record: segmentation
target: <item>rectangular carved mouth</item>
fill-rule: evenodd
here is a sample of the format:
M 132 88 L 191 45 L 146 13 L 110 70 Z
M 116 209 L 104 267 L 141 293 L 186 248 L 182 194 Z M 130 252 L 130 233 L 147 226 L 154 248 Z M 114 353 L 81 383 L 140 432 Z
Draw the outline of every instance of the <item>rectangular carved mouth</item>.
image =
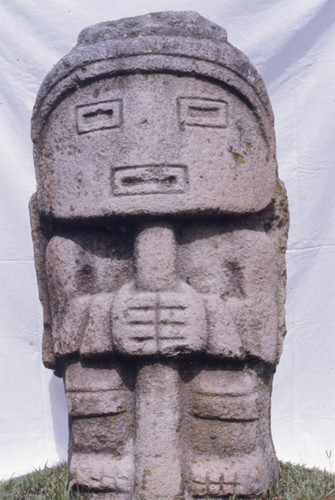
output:
M 158 194 L 182 193 L 185 191 L 187 183 L 187 167 L 180 165 L 143 165 L 145 166 L 116 167 L 112 173 L 112 183 L 113 193 L 115 196 L 130 195 Z

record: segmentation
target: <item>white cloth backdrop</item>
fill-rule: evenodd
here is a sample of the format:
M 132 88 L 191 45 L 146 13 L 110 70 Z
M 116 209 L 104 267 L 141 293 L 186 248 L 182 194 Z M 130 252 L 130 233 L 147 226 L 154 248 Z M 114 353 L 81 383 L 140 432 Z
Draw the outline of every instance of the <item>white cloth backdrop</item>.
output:
M 275 446 L 280 459 L 331 469 L 333 452 L 335 462 L 335 172 L 334 164 L 335 110 L 335 0 L 127 0 L 0 0 L 1 82 L 0 111 L 0 226 L 1 230 L 0 269 L 0 479 L 28 472 L 35 468 L 67 459 L 67 418 L 62 383 L 42 366 L 40 348 L 42 327 L 41 308 L 38 301 L 27 207 L 29 197 L 35 189 L 30 132 L 30 117 L 35 97 L 42 80 L 52 66 L 71 49 L 80 30 L 89 24 L 163 10 L 195 10 L 227 29 L 229 41 L 247 54 L 262 76 L 270 94 L 276 120 L 279 172 L 287 187 L 290 202 L 291 224 L 288 253 L 287 322 L 288 332 L 281 361 L 274 382 L 272 419 Z

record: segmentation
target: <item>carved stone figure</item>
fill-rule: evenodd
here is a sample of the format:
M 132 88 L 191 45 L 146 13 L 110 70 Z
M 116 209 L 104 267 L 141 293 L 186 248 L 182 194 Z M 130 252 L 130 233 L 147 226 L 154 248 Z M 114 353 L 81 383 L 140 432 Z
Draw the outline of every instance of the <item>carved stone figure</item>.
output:
M 51 70 L 38 93 L 32 121 L 37 190 L 31 201 L 31 217 L 40 297 L 44 311 L 43 361 L 64 379 L 70 424 L 69 466 L 73 483 L 96 498 L 124 500 L 166 500 L 226 497 L 233 494 L 252 498 L 264 496 L 276 473 L 276 460 L 270 432 L 270 400 L 272 379 L 282 348 L 284 331 L 285 253 L 288 219 L 285 191 L 277 176 L 273 115 L 263 82 L 246 57 L 227 42 L 226 31 L 193 12 L 166 12 L 98 24 L 81 32 L 76 47 Z

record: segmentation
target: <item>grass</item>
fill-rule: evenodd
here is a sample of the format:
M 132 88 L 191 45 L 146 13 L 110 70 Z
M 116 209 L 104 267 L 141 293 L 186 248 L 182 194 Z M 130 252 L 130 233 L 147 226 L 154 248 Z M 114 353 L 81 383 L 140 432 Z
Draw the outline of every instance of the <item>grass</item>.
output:
M 309 469 L 299 465 L 293 465 L 289 463 L 279 462 L 279 474 L 278 479 L 274 485 L 270 488 L 269 495 L 269 499 L 276 500 L 335 500 L 335 475 L 315 468 Z
M 39 499 L 62 500 L 71 500 L 76 497 L 71 493 L 71 487 L 68 473 L 67 464 L 62 464 L 52 468 L 46 466 L 43 470 L 39 470 L 24 476 L 6 481 L 0 482 L 0 500 L 35 500 Z
M 279 462 L 279 474 L 277 482 L 270 489 L 268 500 L 335 500 L 335 475 L 318 469 L 308 469 L 302 466 Z M 39 499 L 62 500 L 76 500 L 85 498 L 77 494 L 75 497 L 71 492 L 71 486 L 66 463 L 53 468 L 47 467 L 25 476 L 0 483 L 0 500 L 35 500 Z M 236 497 L 230 500 L 239 500 Z

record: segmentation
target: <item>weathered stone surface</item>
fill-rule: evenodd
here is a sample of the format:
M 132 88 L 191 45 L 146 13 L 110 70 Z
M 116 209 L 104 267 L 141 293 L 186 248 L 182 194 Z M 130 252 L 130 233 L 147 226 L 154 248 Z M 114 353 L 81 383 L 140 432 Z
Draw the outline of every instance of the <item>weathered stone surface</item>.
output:
M 70 459 L 69 467 L 71 476 L 74 483 L 81 486 L 86 489 L 101 490 L 109 490 L 112 498 L 114 493 L 128 494 L 130 499 L 133 488 L 134 467 L 133 454 L 133 450 L 130 442 L 129 448 L 123 456 L 115 456 L 110 453 L 103 452 L 99 453 L 72 453 Z
M 181 402 L 179 393 L 180 379 L 176 363 L 163 364 L 155 363 L 145 365 L 140 369 L 137 380 L 137 388 L 136 413 L 137 421 L 136 444 L 136 484 L 134 498 L 146 498 L 152 500 L 159 498 L 166 499 L 177 497 L 182 494 L 182 469 L 180 449 L 180 412 Z
M 95 499 L 142 500 L 186 500 L 240 495 L 249 498 L 264 497 L 277 472 L 270 427 L 270 398 L 273 373 L 280 357 L 284 333 L 285 255 L 288 221 L 285 190 L 277 176 L 272 110 L 263 83 L 248 59 L 228 43 L 226 31 L 193 12 L 167 12 L 104 23 L 84 29 L 75 48 L 50 71 L 37 96 L 32 123 L 37 189 L 30 206 L 37 274 L 45 321 L 43 362 L 64 378 L 70 425 L 69 462 L 72 482 Z

